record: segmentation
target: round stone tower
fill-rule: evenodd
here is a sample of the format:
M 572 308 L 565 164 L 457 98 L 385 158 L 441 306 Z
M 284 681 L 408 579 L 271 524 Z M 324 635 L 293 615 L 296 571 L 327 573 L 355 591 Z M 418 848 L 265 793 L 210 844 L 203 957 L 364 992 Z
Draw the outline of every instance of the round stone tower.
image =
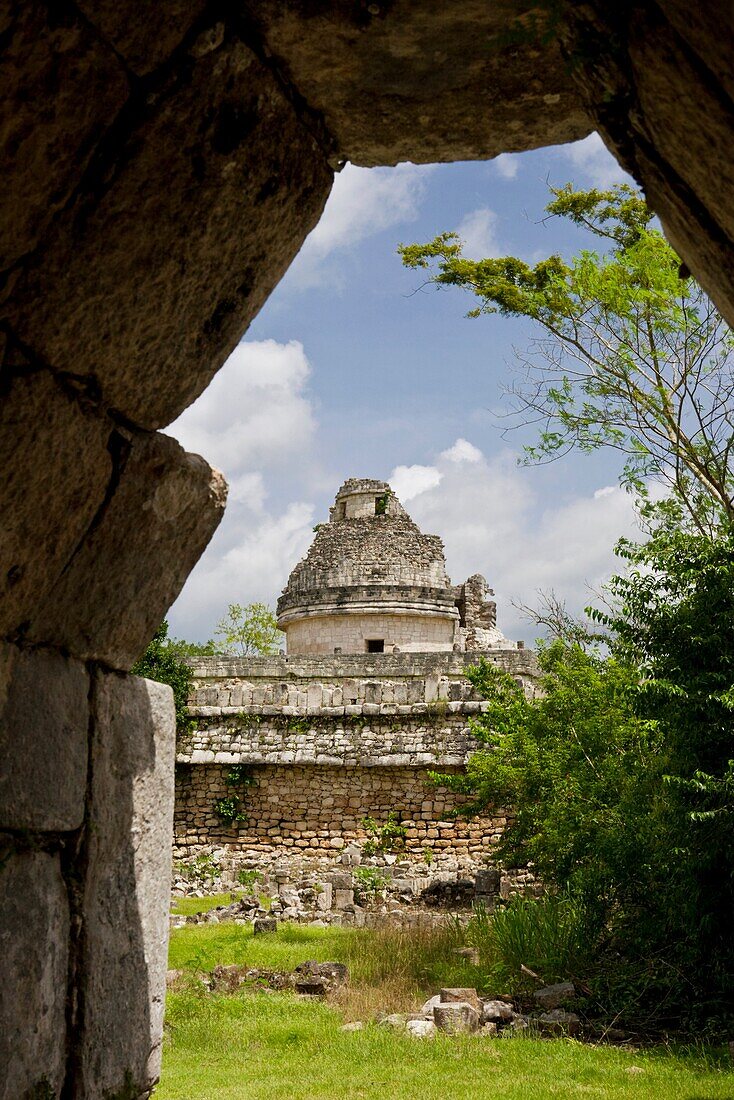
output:
M 450 651 L 463 640 L 456 592 L 446 573 L 443 544 L 438 536 L 422 534 L 385 481 L 349 478 L 339 490 L 328 523 L 319 525 L 307 555 L 294 569 L 278 602 L 278 625 L 286 633 L 288 653 L 309 654 L 411 651 L 415 652 Z

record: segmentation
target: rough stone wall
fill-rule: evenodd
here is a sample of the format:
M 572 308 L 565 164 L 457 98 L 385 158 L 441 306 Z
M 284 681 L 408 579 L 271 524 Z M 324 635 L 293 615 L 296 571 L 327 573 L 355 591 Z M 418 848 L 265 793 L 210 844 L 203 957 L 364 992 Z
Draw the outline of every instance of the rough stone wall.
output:
M 171 688 L 75 661 L 51 650 L 25 651 L 7 645 L 0 647 L 0 889 L 0 1067 L 0 1095 L 10 1100 L 34 1096 L 115 1097 L 129 1080 L 140 1095 L 146 1094 L 158 1076 L 160 1065 L 173 801 L 172 769 L 175 733 Z
M 247 820 L 232 826 L 224 825 L 213 810 L 217 800 L 231 795 L 233 788 L 226 781 L 226 765 L 179 765 L 177 776 L 174 857 L 185 861 L 205 849 L 226 848 L 231 863 L 256 861 L 265 867 L 286 857 L 301 856 L 306 861 L 337 856 L 345 846 L 368 838 L 362 820 L 369 815 L 381 824 L 396 810 L 407 831 L 403 858 L 440 868 L 449 859 L 462 865 L 482 864 L 490 855 L 506 821 L 503 813 L 469 822 L 450 819 L 450 811 L 462 804 L 462 797 L 429 781 L 426 768 L 402 766 L 344 767 L 305 765 L 255 765 L 250 772 L 255 785 L 243 790 L 242 808 Z M 447 767 L 449 773 L 459 769 Z
M 364 817 L 384 822 L 392 810 L 407 828 L 405 857 L 420 864 L 428 847 L 433 862 L 473 865 L 487 859 L 505 821 L 503 814 L 469 823 L 450 819 L 451 811 L 462 804 L 461 796 L 429 782 L 427 770 L 460 770 L 476 744 L 469 722 L 485 708 L 465 676 L 465 655 L 443 653 L 378 656 L 274 657 L 240 661 L 205 658 L 193 659 L 194 682 L 190 710 L 196 721 L 194 732 L 179 738 L 174 852 L 179 859 L 189 859 L 202 851 L 224 848 L 231 866 L 256 859 L 261 866 L 300 854 L 305 859 L 335 857 L 348 844 L 365 839 Z M 481 654 L 522 681 L 528 694 L 535 690 L 538 670 L 531 652 L 499 650 Z M 225 825 L 216 813 L 216 801 L 234 796 L 247 823 Z M 253 786 L 226 782 L 232 765 L 245 765 Z

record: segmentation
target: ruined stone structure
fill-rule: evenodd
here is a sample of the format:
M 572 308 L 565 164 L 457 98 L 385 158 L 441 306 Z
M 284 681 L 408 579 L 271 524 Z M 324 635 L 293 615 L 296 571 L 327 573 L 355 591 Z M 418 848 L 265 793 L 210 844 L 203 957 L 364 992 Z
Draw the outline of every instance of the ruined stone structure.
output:
M 153 854 L 167 855 L 172 789 L 172 713 L 167 694 L 126 676 L 217 525 L 225 499 L 223 479 L 160 432 L 206 387 L 317 222 L 338 166 L 475 159 L 581 138 L 595 128 L 642 186 L 672 241 L 729 321 L 734 321 L 734 184 L 730 156 L 734 93 L 731 4 L 648 0 L 612 5 L 596 0 L 538 6 L 520 0 L 431 4 L 409 1 L 300 4 L 164 0 L 149 2 L 7 0 L 0 15 L 3 75 L 0 321 L 0 561 L 0 739 L 2 743 L 0 898 L 3 944 L 0 984 L 0 1091 L 9 1100 L 33 1094 L 82 1098 L 146 1095 L 157 1073 L 167 912 Z
M 462 798 L 430 781 L 429 770 L 461 771 L 475 744 L 469 723 L 484 707 L 465 675 L 466 664 L 483 657 L 513 675 L 532 694 L 538 673 L 533 655 L 502 636 L 496 626 L 496 607 L 483 576 L 454 587 L 447 576 L 441 538 L 420 532 L 386 482 L 351 478 L 339 490 L 327 524 L 318 525 L 312 547 L 292 572 L 278 605 L 280 626 L 286 631 L 288 655 L 244 659 L 196 658 L 192 663 L 195 678 L 190 710 L 197 727 L 178 742 L 174 851 L 181 861 L 222 848 L 230 872 L 241 866 L 263 868 L 286 858 L 329 863 L 345 846 L 366 840 L 365 817 L 384 823 L 392 813 L 406 830 L 403 857 L 424 867 L 427 854 L 435 867 L 475 868 L 488 860 L 505 819 L 500 808 L 494 818 L 468 823 L 451 819 Z M 239 820 L 223 820 L 217 808 L 235 799 Z M 246 766 L 246 786 L 235 781 Z
M 327 524 L 318 525 L 315 539 L 305 559 L 295 567 L 278 602 L 278 624 L 286 635 L 288 651 L 300 654 L 351 653 L 430 652 L 510 646 L 496 628 L 496 605 L 488 598 L 493 594 L 479 574 L 460 586 L 452 586 L 446 573 L 442 541 L 436 536 L 421 533 L 386 482 L 367 479 L 349 479 L 339 490 Z

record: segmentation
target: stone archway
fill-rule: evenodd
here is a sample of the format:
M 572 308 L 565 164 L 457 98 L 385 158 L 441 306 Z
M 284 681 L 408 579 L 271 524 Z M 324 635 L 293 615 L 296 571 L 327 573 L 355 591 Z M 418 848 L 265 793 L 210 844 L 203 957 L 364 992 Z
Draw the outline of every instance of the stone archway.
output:
M 0 1064 L 10 1067 L 4 1094 L 79 1097 L 146 1095 L 158 1069 L 166 930 L 165 872 L 172 806 L 173 716 L 166 692 L 124 675 L 181 587 L 220 519 L 227 491 L 222 476 L 160 432 L 205 388 L 283 273 L 322 211 L 336 169 L 346 160 L 365 165 L 480 158 L 580 138 L 595 128 L 644 188 L 674 244 L 730 321 L 734 319 L 734 175 L 730 160 L 734 83 L 729 5 L 643 0 L 617 5 L 470 0 L 458 6 L 412 0 L 319 0 L 244 2 L 234 11 L 220 2 L 77 0 L 60 5 L 8 0 L 0 19 L 5 82 L 0 344 L 1 625 L 0 696 L 3 980 L 0 984 Z

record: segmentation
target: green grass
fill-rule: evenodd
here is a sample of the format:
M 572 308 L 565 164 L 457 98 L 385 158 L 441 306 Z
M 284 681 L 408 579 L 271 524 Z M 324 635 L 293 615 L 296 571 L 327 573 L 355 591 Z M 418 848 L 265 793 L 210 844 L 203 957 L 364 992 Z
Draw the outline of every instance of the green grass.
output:
M 200 913 L 205 913 L 218 906 L 227 906 L 238 900 L 243 894 L 236 892 L 227 892 L 215 895 L 208 895 L 204 897 L 181 897 L 176 900 L 170 912 L 176 915 L 190 916 Z
M 345 1003 L 335 1006 L 282 994 L 212 995 L 193 987 L 168 995 L 163 1071 L 155 1100 L 421 1100 L 434 1097 L 471 1100 L 500 1096 L 505 1100 L 541 1100 L 545 1097 L 634 1098 L 638 1100 L 734 1100 L 734 1078 L 727 1058 L 712 1052 L 633 1051 L 586 1045 L 569 1040 L 488 1039 L 483 1037 L 443 1037 L 423 1042 L 373 1024 L 353 1034 L 338 1030 L 345 1017 L 368 1019 L 399 990 L 403 1000 L 414 1003 L 440 984 L 465 984 L 452 979 L 469 975 L 464 960 L 449 959 L 441 976 L 438 958 L 446 943 L 438 936 L 416 936 L 411 955 L 410 937 L 392 931 L 380 934 L 349 930 L 283 925 L 276 935 L 253 937 L 250 927 L 226 924 L 193 926 L 173 932 L 169 965 L 190 972 L 208 970 L 220 962 L 286 970 L 309 958 L 347 961 L 353 977 Z

